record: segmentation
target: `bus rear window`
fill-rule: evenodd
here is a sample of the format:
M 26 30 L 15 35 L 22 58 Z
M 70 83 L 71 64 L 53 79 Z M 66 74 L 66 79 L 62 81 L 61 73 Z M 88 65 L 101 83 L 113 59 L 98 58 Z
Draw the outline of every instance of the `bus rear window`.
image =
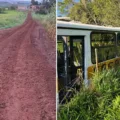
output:
M 95 62 L 96 64 L 95 59 L 95 49 L 97 49 L 98 53 L 97 52 L 98 56 L 98 62 L 102 62 L 113 58 L 116 57 L 116 49 L 115 45 L 116 47 L 116 43 L 115 34 L 113 33 L 109 33 L 101 32 L 103 33 L 99 32 L 93 32 L 91 35 L 91 57 L 93 65 Z

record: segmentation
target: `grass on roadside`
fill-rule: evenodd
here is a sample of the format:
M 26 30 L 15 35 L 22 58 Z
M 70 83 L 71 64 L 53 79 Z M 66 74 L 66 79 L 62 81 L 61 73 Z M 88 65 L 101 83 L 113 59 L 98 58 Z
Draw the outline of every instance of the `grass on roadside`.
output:
M 25 21 L 26 17 L 27 14 L 24 12 L 22 12 L 14 10 L 6 10 L 5 12 L 0 14 L 0 29 L 9 28 L 16 26 L 21 24 Z
M 49 36 L 52 40 L 55 40 L 56 28 L 56 9 L 55 4 L 51 9 L 50 13 L 46 14 L 47 15 L 41 14 L 36 14 L 34 13 L 32 14 L 33 18 L 40 21 L 48 32 Z
M 58 120 L 120 120 L 120 115 L 119 117 L 120 109 L 120 68 L 117 68 L 117 70 L 114 69 L 106 71 L 101 72 L 97 74 L 97 72 L 94 76 L 92 80 L 92 84 L 93 88 L 91 89 L 86 88 L 83 86 L 84 89 L 83 89 L 72 98 L 71 101 L 66 104 L 62 105 L 59 107 L 58 116 Z

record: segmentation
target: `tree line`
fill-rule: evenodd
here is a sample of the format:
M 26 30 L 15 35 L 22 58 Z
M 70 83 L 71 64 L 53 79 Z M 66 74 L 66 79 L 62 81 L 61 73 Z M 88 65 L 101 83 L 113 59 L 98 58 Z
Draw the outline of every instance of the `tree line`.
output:
M 75 2 L 75 0 L 63 0 L 63 2 L 59 2 L 58 5 L 58 7 L 61 12 L 62 13 L 66 13 L 72 20 L 79 21 L 83 23 L 90 24 L 102 25 L 107 26 L 120 26 L 120 0 L 80 0 L 79 2 Z
M 56 1 L 55 0 L 51 0 L 47 1 L 49 0 L 43 0 L 40 4 L 38 1 L 32 0 L 31 1 L 31 5 L 35 5 L 39 7 L 37 7 L 38 9 L 37 8 L 36 13 L 41 14 L 46 14 L 50 13 L 52 9 L 55 5 Z

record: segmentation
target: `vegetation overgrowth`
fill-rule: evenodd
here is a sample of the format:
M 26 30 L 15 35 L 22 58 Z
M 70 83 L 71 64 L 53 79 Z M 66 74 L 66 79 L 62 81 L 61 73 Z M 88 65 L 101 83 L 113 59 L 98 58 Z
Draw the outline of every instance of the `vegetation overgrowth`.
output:
M 37 14 L 33 13 L 33 18 L 34 18 L 40 21 L 43 25 L 47 31 L 49 35 L 49 37 L 53 40 L 55 40 L 56 28 L 56 7 L 54 4 L 53 7 L 51 7 L 50 13 L 46 14 Z
M 76 93 L 74 97 L 71 100 L 71 101 L 63 105 L 60 105 L 58 113 L 58 120 L 120 120 L 120 114 L 119 116 L 120 110 L 120 72 L 120 68 L 116 68 L 116 69 L 105 70 L 101 72 L 97 73 L 95 73 L 91 81 L 91 86 L 90 88 L 86 88 L 84 85 L 80 90 L 80 92 Z
M 0 29 L 9 28 L 16 26 L 21 24 L 25 21 L 27 13 L 18 11 L 16 10 L 4 10 L 4 12 L 1 12 L 0 15 Z

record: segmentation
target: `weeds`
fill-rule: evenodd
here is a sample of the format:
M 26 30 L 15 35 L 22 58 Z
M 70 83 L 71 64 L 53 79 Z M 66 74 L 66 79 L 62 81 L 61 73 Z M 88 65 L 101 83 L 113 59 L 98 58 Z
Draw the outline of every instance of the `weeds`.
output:
M 120 69 L 117 69 L 117 71 L 114 69 L 109 69 L 111 70 L 106 71 L 108 70 L 105 70 L 101 72 L 100 72 L 97 74 L 96 72 L 92 80 L 92 84 L 94 88 L 95 89 L 97 89 L 95 90 L 103 94 L 105 93 L 112 92 L 119 89 L 120 87 L 120 78 L 119 77 L 120 73 Z
M 49 37 L 53 40 L 55 40 L 56 28 L 56 11 L 55 13 L 56 9 L 55 4 L 51 9 L 50 11 L 51 12 L 45 15 L 41 14 L 37 14 L 33 13 L 32 15 L 34 16 L 32 17 L 40 21 L 43 25 L 47 31 L 49 35 Z
M 95 73 L 91 81 L 92 87 L 92 89 L 86 88 L 85 87 L 71 99 L 71 101 L 66 104 L 62 105 L 60 105 L 58 115 L 58 120 L 120 120 L 120 115 L 119 117 L 120 109 L 120 77 L 119 79 L 120 72 L 120 68 L 117 68 L 117 71 L 116 69 L 106 70 L 98 73 Z
M 108 107 L 108 113 L 105 115 L 104 120 L 120 120 L 120 114 L 119 116 L 120 112 L 120 96 L 116 96 L 115 100 L 114 98 L 111 105 L 111 106 Z

